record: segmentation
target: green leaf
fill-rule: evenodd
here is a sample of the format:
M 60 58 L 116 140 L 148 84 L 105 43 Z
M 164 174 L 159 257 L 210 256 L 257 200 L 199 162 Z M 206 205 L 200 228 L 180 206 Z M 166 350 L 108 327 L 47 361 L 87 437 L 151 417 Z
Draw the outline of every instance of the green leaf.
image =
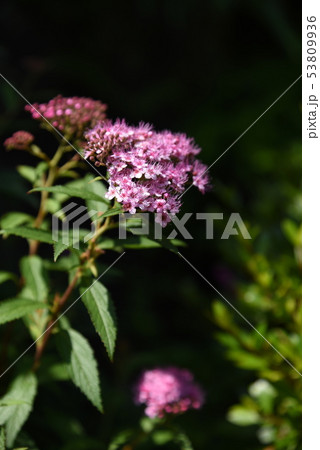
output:
M 21 318 L 26 315 L 38 309 L 44 308 L 47 306 L 43 303 L 34 301 L 29 299 L 18 298 L 7 300 L 0 302 L 0 324 L 8 322 Z
M 87 190 L 86 190 L 59 185 L 60 186 L 46 187 L 41 187 L 33 189 L 28 192 L 47 191 L 47 192 L 63 194 L 73 197 L 81 198 L 85 200 L 91 200 L 108 205 L 108 201 L 103 197 Z
M 130 236 L 125 239 L 116 239 L 108 238 L 104 239 L 98 244 L 100 249 L 119 249 L 126 248 L 137 249 L 141 249 L 156 248 L 161 247 L 160 244 L 144 236 Z
M 227 415 L 227 419 L 232 423 L 239 426 L 243 426 L 254 425 L 260 423 L 260 416 L 257 411 L 251 409 L 245 408 L 246 407 L 239 405 L 237 405 L 232 407 L 229 411 Z
M 16 227 L 25 223 L 30 223 L 35 219 L 30 215 L 25 213 L 17 212 L 9 212 L 2 217 L 0 222 L 1 226 L 1 228 L 9 228 Z
M 5 271 L 0 271 L 0 284 L 1 284 L 9 280 L 15 281 L 16 283 L 17 279 L 17 276 L 15 274 Z
M 108 450 L 118 450 L 123 447 L 124 443 L 125 444 L 134 437 L 136 433 L 134 429 L 125 429 L 117 434 L 111 441 L 108 447 Z
M 151 433 L 156 427 L 163 423 L 163 418 L 157 418 L 159 417 L 151 418 L 147 416 L 143 416 L 140 420 L 140 426 L 143 431 L 147 434 Z
M 53 246 L 54 248 L 54 261 L 57 261 L 58 258 L 61 254 L 64 251 L 69 248 L 69 245 L 65 244 L 61 241 L 57 241 L 59 242 L 55 242 Z
M 160 446 L 172 441 L 174 438 L 174 432 L 171 430 L 155 430 L 152 434 L 152 439 L 155 444 L 156 445 Z
M 69 364 L 71 378 L 74 383 L 92 403 L 100 412 L 103 412 L 99 378 L 97 363 L 95 359 L 93 351 L 87 339 L 78 332 L 72 329 L 66 329 L 59 334 L 60 349 L 64 357 Z
M 159 241 L 146 236 L 132 236 L 125 240 L 124 239 L 124 243 L 123 247 L 125 248 L 140 249 L 157 248 L 163 246 L 163 242 L 161 240 Z M 178 246 L 185 246 L 185 242 L 177 240 L 173 239 L 174 240 L 167 240 L 171 250 L 175 247 Z
M 59 261 L 53 262 L 50 260 L 45 260 L 43 261 L 45 269 L 49 271 L 57 271 L 68 272 L 73 270 L 77 268 L 81 264 L 80 261 L 80 255 L 78 251 L 74 249 L 72 249 L 72 253 L 70 253 L 66 256 L 60 257 Z
M 108 238 L 104 239 L 98 244 L 101 249 L 112 249 L 118 251 L 124 248 L 135 249 L 150 249 L 157 248 L 161 247 L 161 243 L 156 240 L 151 239 L 146 236 L 140 236 L 134 235 L 136 236 L 130 236 L 124 239 L 114 239 Z M 175 246 L 182 245 L 180 241 L 174 240 L 170 240 L 171 244 Z
M 46 243 L 50 244 L 54 243 L 51 232 L 45 230 L 27 227 L 13 227 L 11 228 L 7 228 L 0 230 L 0 234 L 7 235 L 13 235 L 21 237 L 26 239 L 35 240 Z
M 42 161 L 36 166 L 35 171 L 36 180 L 40 180 L 39 179 L 46 171 L 49 167 L 49 166 L 48 162 Z
M 91 192 L 100 197 L 105 198 L 105 194 L 107 190 L 107 187 L 105 183 L 96 179 L 91 175 L 87 175 L 85 179 L 86 183 L 85 188 L 85 190 Z M 88 210 L 89 211 L 93 210 L 100 211 L 101 209 L 101 202 L 98 202 L 94 200 L 87 199 L 86 203 Z M 109 203 L 109 201 L 105 199 L 108 203 Z
M 0 426 L 5 424 L 7 444 L 10 448 L 13 444 L 17 435 L 27 419 L 32 409 L 33 403 L 37 388 L 37 380 L 33 372 L 28 372 L 17 377 L 12 384 L 7 392 L 0 401 Z M 16 404 L 10 404 L 10 401 L 16 401 Z
M 45 277 L 44 269 L 42 260 L 39 256 L 35 255 L 27 256 L 22 258 L 20 263 L 21 271 L 27 287 L 30 289 L 33 299 L 37 301 L 45 301 L 47 297 L 48 293 L 48 289 Z
M 98 280 L 88 287 L 86 286 L 81 287 L 82 300 L 86 307 L 97 332 L 101 338 L 111 359 L 112 359 L 115 347 L 116 333 L 116 324 L 113 306 L 107 290 Z
M 17 168 L 18 173 L 23 177 L 33 184 L 36 180 L 36 170 L 34 167 L 25 165 L 19 165 Z
M 61 203 L 57 200 L 53 198 L 49 198 L 46 200 L 45 207 L 46 211 L 51 214 L 53 215 L 60 211 L 61 209 Z
M 130 237 L 124 240 L 119 240 L 119 242 L 123 241 L 123 247 L 128 248 L 135 249 L 139 249 L 156 248 L 161 247 L 160 243 L 157 242 L 145 236 L 130 236 Z
M 238 350 L 231 350 L 227 352 L 228 357 L 236 363 L 238 367 L 249 370 L 262 370 L 267 369 L 268 365 L 268 360 L 265 358 L 257 355 L 253 355 L 248 352 L 237 349 Z
M 39 383 L 46 383 L 52 381 L 63 381 L 70 380 L 70 364 L 63 362 L 57 362 L 51 363 L 49 359 L 43 358 L 44 363 L 41 369 L 41 373 L 39 373 Z
M 1 427 L 0 430 L 0 450 L 6 450 L 5 447 L 5 431 L 3 427 Z
M 124 212 L 122 207 L 117 207 L 109 210 L 100 216 L 99 215 L 99 219 L 116 215 L 120 214 Z
M 180 445 L 181 450 L 194 450 L 194 449 L 191 442 L 189 438 L 184 431 L 179 428 L 176 428 L 175 426 L 174 430 L 176 434 L 175 437 L 175 442 Z
M 119 244 L 119 240 L 114 239 L 110 238 L 105 238 L 107 239 L 103 239 L 98 245 L 100 249 L 113 249 L 118 248 Z

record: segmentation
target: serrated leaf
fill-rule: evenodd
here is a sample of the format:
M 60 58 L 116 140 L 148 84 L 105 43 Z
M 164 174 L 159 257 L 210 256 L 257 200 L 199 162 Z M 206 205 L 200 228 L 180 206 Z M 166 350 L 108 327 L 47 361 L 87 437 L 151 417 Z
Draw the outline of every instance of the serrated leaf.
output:
M 46 306 L 44 303 L 35 301 L 29 299 L 17 298 L 18 299 L 13 299 L 2 301 L 0 304 L 0 324 L 3 324 L 7 322 L 21 318 L 30 313 L 38 309 L 45 308 Z
M 25 213 L 17 212 L 10 212 L 2 216 L 2 217 L 0 221 L 1 227 L 4 228 L 9 228 L 16 227 L 25 223 L 30 223 L 35 219 L 30 215 Z
M 105 205 L 108 205 L 108 201 L 103 197 L 87 190 L 86 190 L 59 185 L 60 186 L 46 187 L 41 187 L 33 189 L 29 192 L 45 191 L 53 193 L 64 194 L 73 197 L 81 198 L 85 200 L 91 200 L 96 201 Z
M 58 258 L 61 254 L 64 251 L 69 248 L 69 245 L 62 243 L 64 242 L 59 241 L 57 242 L 55 242 L 53 246 L 54 248 L 54 261 L 57 261 Z
M 0 430 L 0 450 L 5 450 L 5 431 L 3 427 L 1 427 Z
M 42 260 L 39 256 L 35 255 L 27 256 L 22 258 L 20 263 L 21 271 L 23 277 L 26 285 L 30 290 L 32 294 L 34 300 L 39 301 L 45 301 L 47 297 L 48 293 L 48 289 L 45 277 L 44 269 Z
M 3 405 L 6 401 L 15 400 L 21 403 L 18 403 L 5 406 L 0 406 L 0 425 L 5 425 L 7 445 L 10 447 L 12 446 L 18 433 L 26 421 L 32 409 L 33 403 L 37 388 L 37 380 L 35 375 L 32 371 L 18 376 L 14 381 L 7 392 L 0 401 Z
M 26 239 L 39 241 L 44 243 L 53 244 L 54 241 L 53 241 L 51 232 L 45 230 L 27 227 L 13 227 L 11 228 L 5 228 L 1 230 L 0 229 L 0 234 L 5 235 L 13 235 L 21 237 Z
M 72 249 L 72 252 L 71 252 L 66 256 L 61 257 L 58 261 L 54 262 L 47 260 L 43 261 L 45 269 L 49 271 L 57 271 L 68 272 L 74 270 L 79 267 L 80 263 L 81 265 L 80 258 L 80 253 L 77 249 Z
M 99 378 L 97 363 L 95 359 L 93 351 L 87 339 L 78 332 L 72 329 L 67 329 L 59 333 L 60 350 L 66 360 L 69 364 L 70 376 L 73 382 L 101 413 L 103 411 Z
M 82 295 L 81 298 L 87 309 L 97 332 L 101 338 L 111 359 L 112 359 L 115 347 L 116 333 L 116 322 L 112 303 L 107 290 L 98 280 L 90 286 L 83 286 L 80 291 Z

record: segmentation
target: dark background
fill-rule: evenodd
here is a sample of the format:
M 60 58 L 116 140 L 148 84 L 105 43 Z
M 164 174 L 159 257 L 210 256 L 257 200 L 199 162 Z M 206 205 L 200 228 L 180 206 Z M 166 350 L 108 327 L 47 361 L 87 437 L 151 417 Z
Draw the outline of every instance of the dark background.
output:
M 114 2 L 106 1 L 74 2 L 14 1 L 3 2 L 0 20 L 1 39 L 0 50 L 1 73 L 30 101 L 45 102 L 57 94 L 87 96 L 107 102 L 109 118 L 124 117 L 129 123 L 152 122 L 156 128 L 188 133 L 202 148 L 201 159 L 209 165 L 300 75 L 300 3 L 289 1 L 211 0 L 197 1 L 193 0 Z M 217 296 L 186 264 L 175 255 L 164 250 L 130 251 L 105 280 L 114 298 L 119 318 L 119 340 L 114 365 L 109 364 L 80 304 L 69 317 L 93 342 L 100 364 L 106 413 L 102 418 L 70 384 L 42 387 L 29 426 L 41 450 L 82 448 L 80 428 L 89 436 L 105 443 L 118 430 L 136 423 L 141 413 L 131 402 L 131 386 L 140 369 L 154 365 L 173 364 L 190 368 L 207 392 L 207 403 L 201 411 L 188 413 L 181 419 L 197 449 L 260 449 L 254 428 L 237 428 L 224 420 L 228 408 L 237 401 L 252 378 L 250 372 L 237 369 L 226 358 L 222 347 L 213 338 L 215 328 L 208 317 L 211 301 Z M 204 197 L 193 188 L 184 197 L 183 211 L 222 212 L 228 219 L 230 212 L 237 211 L 249 225 L 249 231 L 259 229 L 261 237 L 256 242 L 257 249 L 269 256 L 288 251 L 279 227 L 283 218 L 294 216 L 292 192 L 300 186 L 300 81 L 210 170 L 213 190 Z M 215 241 L 204 241 L 204 222 L 190 221 L 194 238 L 183 251 L 193 264 L 232 300 L 232 282 L 245 277 L 237 260 L 237 240 L 219 241 L 224 225 L 218 226 Z M 27 162 L 25 155 L 3 150 L 1 156 L 1 206 L 4 210 L 33 209 L 33 200 L 24 196 L 28 186 L 15 172 L 15 166 Z M 1 119 L 0 132 L 2 141 L 18 128 L 35 132 L 39 143 L 47 143 L 45 135 L 23 110 L 25 102 L 5 81 L 0 80 Z M 17 258 L 24 250 L 20 241 L 1 244 L 5 255 L 0 268 L 16 269 Z

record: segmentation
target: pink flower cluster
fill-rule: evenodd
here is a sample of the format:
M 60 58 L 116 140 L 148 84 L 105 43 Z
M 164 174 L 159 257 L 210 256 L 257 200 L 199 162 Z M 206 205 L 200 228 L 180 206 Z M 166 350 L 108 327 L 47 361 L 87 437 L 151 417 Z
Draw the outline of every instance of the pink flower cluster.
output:
M 201 151 L 192 140 L 183 134 L 173 133 L 169 131 L 155 132 L 150 125 L 141 123 L 138 127 L 129 126 L 123 121 L 118 120 L 114 122 L 108 121 L 103 121 L 99 123 L 92 129 L 85 133 L 87 143 L 85 147 L 85 157 L 92 161 L 98 166 L 105 166 L 107 170 L 109 185 L 106 197 L 110 199 L 114 198 L 123 205 L 124 210 L 134 214 L 138 210 L 144 212 L 155 212 L 157 221 L 165 225 L 170 221 L 170 214 L 175 214 L 180 210 L 181 203 L 178 197 L 185 189 L 187 183 L 193 183 L 203 193 L 208 186 L 209 180 L 206 171 L 207 167 L 194 157 Z
M 18 150 L 27 150 L 30 146 L 34 140 L 34 136 L 30 133 L 26 131 L 17 131 L 10 137 L 5 140 L 4 145 L 5 146 L 7 150 L 17 149 Z
M 204 395 L 202 390 L 194 381 L 193 375 L 187 370 L 174 367 L 158 368 L 152 370 L 148 370 L 143 373 L 135 388 L 135 402 L 138 404 L 146 404 L 145 414 L 150 417 L 162 417 L 167 413 L 178 414 L 186 411 L 190 409 L 199 409 L 202 405 L 204 401 Z
M 107 106 L 99 101 L 96 101 L 90 98 L 80 97 L 63 97 L 59 95 L 47 103 L 28 105 L 24 108 L 30 112 L 33 118 L 37 120 L 41 120 L 45 125 L 47 123 L 43 118 L 47 119 L 52 125 L 60 131 L 70 136 L 75 134 L 80 137 L 80 135 L 86 127 L 94 127 L 100 120 L 104 120 L 106 117 L 105 113 Z

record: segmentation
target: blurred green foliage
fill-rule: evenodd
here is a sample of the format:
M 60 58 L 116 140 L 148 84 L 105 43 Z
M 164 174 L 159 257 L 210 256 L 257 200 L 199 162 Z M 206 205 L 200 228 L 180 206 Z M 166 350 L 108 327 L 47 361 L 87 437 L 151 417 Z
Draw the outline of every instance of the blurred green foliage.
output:
M 251 280 L 236 286 L 237 307 L 245 317 L 250 317 L 251 321 L 256 324 L 256 330 L 252 329 L 246 330 L 247 326 L 235 319 L 234 313 L 230 313 L 229 306 L 221 303 L 221 298 L 212 304 L 212 319 L 224 332 L 217 333 L 217 338 L 227 349 L 226 356 L 242 369 L 254 371 L 258 378 L 248 388 L 248 393 L 241 398 L 241 404 L 230 407 L 228 415 L 229 421 L 239 426 L 258 425 L 258 436 L 261 444 L 272 444 L 267 448 L 295 450 L 301 447 L 301 378 L 300 373 L 302 364 L 301 325 L 302 316 L 300 267 L 301 261 L 301 229 L 288 219 L 283 226 L 287 236 L 291 240 L 296 258 L 290 258 L 283 256 L 276 260 L 268 261 L 263 255 L 253 252 L 250 246 L 244 249 L 245 265 Z
M 45 101 L 57 94 L 90 96 L 109 103 L 109 117 L 126 117 L 129 122 L 150 121 L 158 128 L 166 128 L 191 134 L 203 149 L 202 159 L 210 165 L 301 73 L 300 42 L 300 5 L 288 0 L 264 2 L 221 0 L 159 2 L 142 0 L 128 4 L 109 2 L 57 2 L 54 8 L 43 1 L 4 1 L 0 23 L 5 35 L 0 47 L 1 72 L 31 101 Z M 42 372 L 36 404 L 37 415 L 31 416 L 16 445 L 42 450 L 105 449 L 118 433 L 137 425 L 142 413 L 132 402 L 131 386 L 141 370 L 147 367 L 172 364 L 190 368 L 206 391 L 206 403 L 203 409 L 178 418 L 178 425 L 186 429 L 195 449 L 244 450 L 300 448 L 300 380 L 295 371 L 256 333 L 223 303 L 211 289 L 176 256 L 164 250 L 128 251 L 125 267 L 115 267 L 108 275 L 107 282 L 115 302 L 120 325 L 118 348 L 111 366 L 88 324 L 82 305 L 70 311 L 69 317 L 91 341 L 102 375 L 102 396 L 106 409 L 103 417 L 81 397 L 67 380 L 65 367 L 48 358 L 48 369 Z M 300 371 L 300 198 L 301 142 L 300 89 L 299 82 L 240 140 L 211 169 L 213 191 L 204 198 L 191 189 L 184 198 L 183 211 L 240 213 L 254 239 L 250 242 L 233 237 L 226 241 L 219 241 L 226 222 L 217 220 L 214 241 L 205 241 L 203 223 L 191 223 L 190 230 L 195 237 L 182 252 L 208 279 L 296 368 Z M 22 210 L 30 216 L 37 206 L 35 196 L 25 194 L 30 185 L 15 171 L 16 165 L 28 165 L 25 157 L 2 153 L 0 194 L 3 212 Z M 30 129 L 30 119 L 23 111 L 24 101 L 4 82 L 0 82 L 0 95 L 2 107 L 0 129 L 2 141 L 17 129 Z M 15 323 L 9 331 L 0 330 L 2 343 L 9 341 L 7 360 L 1 359 L 3 369 L 31 342 L 27 332 Z M 18 272 L 18 260 L 26 249 L 21 240 L 10 238 L 1 242 L 1 270 Z M 14 284 L 9 280 L 2 286 L 2 299 L 13 295 Z M 37 131 L 37 138 L 49 152 L 54 144 Z M 1 380 L 1 394 L 5 391 L 15 372 Z M 30 362 L 27 353 L 19 365 L 19 370 Z M 57 283 L 61 282 L 62 273 L 57 271 Z M 156 444 L 148 442 L 146 449 Z M 167 442 L 162 448 L 172 448 Z

